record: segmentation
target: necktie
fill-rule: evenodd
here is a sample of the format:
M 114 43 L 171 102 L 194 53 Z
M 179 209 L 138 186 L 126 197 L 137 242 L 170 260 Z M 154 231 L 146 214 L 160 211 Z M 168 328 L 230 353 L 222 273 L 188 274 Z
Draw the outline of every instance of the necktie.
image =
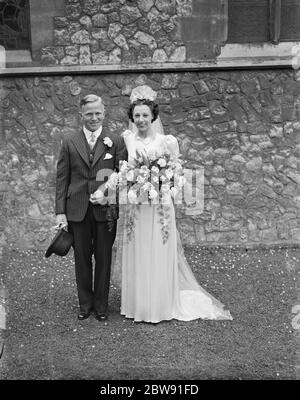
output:
M 91 149 L 92 150 L 95 144 L 96 138 L 95 132 L 92 132 L 90 136 L 89 142 L 88 142 Z

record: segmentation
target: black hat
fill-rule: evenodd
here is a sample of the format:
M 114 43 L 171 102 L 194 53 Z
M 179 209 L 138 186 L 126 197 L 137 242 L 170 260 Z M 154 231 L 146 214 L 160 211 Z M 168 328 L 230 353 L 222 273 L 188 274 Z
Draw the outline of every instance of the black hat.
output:
M 47 258 L 53 253 L 60 256 L 64 256 L 67 254 L 71 247 L 74 241 L 73 236 L 71 233 L 62 228 L 63 229 L 59 229 L 52 241 L 45 254 L 46 259 Z

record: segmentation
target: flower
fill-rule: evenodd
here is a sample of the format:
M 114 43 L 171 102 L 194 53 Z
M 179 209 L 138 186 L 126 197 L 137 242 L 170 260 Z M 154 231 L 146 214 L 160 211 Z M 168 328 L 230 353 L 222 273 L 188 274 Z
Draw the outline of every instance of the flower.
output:
M 178 189 L 176 187 L 172 187 L 170 190 L 171 195 L 174 199 L 176 197 L 178 193 Z
M 160 158 L 157 162 L 160 167 L 165 167 L 167 164 L 166 160 L 162 158 Z
M 131 204 L 136 204 L 138 203 L 137 199 L 137 195 L 135 191 L 133 190 L 129 190 L 128 193 L 128 199 Z
M 120 168 L 120 172 L 124 172 L 128 170 L 129 166 L 128 167 L 128 162 L 124 160 L 122 160 Z
M 158 195 L 157 191 L 153 189 L 152 188 L 149 192 L 149 198 L 151 199 L 155 199 Z
M 161 187 L 161 191 L 164 193 L 170 192 L 169 191 L 170 188 L 168 184 L 162 184 Z
M 155 166 L 152 166 L 151 169 L 151 171 L 158 174 L 159 172 L 159 168 Z
M 119 177 L 117 172 L 113 172 L 110 176 L 108 180 L 105 185 L 105 187 L 113 190 L 117 187 L 118 183 Z
M 140 173 L 146 177 L 150 175 L 150 172 L 147 166 L 143 165 L 140 169 Z
M 106 146 L 110 148 L 111 146 L 112 148 L 113 143 L 111 139 L 109 137 L 105 137 L 104 139 L 103 137 L 103 141 Z
M 139 176 L 138 176 L 136 180 L 137 182 L 137 183 L 141 184 L 145 182 L 146 178 L 147 177 Z
M 127 231 L 133 233 L 135 220 L 134 216 L 137 209 L 143 204 L 152 204 L 157 206 L 158 213 L 162 228 L 164 240 L 168 237 L 168 214 L 169 206 L 180 191 L 185 182 L 184 172 L 180 158 L 172 158 L 171 154 L 167 152 L 161 152 L 157 153 L 154 159 L 154 152 L 150 160 L 149 155 L 137 152 L 137 156 L 131 164 L 125 161 L 121 163 L 119 172 L 111 174 L 110 178 L 106 183 L 106 188 L 117 188 L 116 192 L 119 197 L 118 204 L 129 204 L 133 205 L 126 223 Z M 108 205 L 112 201 L 108 198 Z M 113 217 L 109 218 L 114 221 Z
M 174 174 L 172 170 L 173 169 L 168 168 L 165 172 L 167 178 L 170 179 L 174 176 Z
M 183 175 L 182 161 L 179 158 L 173 159 L 170 154 L 165 152 L 157 155 L 157 158 L 150 161 L 147 155 L 138 154 L 141 158 L 136 158 L 133 164 L 123 161 L 119 172 L 112 173 L 104 188 L 114 189 L 118 189 L 120 194 L 132 203 L 137 204 L 143 204 L 148 202 L 157 197 L 161 199 L 166 196 L 170 196 L 174 197 L 185 183 L 185 179 Z M 170 189 L 175 188 L 174 191 Z
M 147 151 L 147 154 L 150 161 L 155 161 L 156 157 L 157 158 L 156 152 L 155 150 L 151 150 L 151 149 Z
M 142 187 L 143 190 L 146 191 L 150 191 L 152 187 L 152 186 L 150 182 L 146 182 Z
M 144 85 L 140 85 L 142 86 L 137 86 L 137 87 L 133 89 L 130 98 L 130 102 L 132 103 L 138 100 L 145 99 L 152 101 L 153 101 L 156 99 L 157 95 L 158 94 L 149 87 L 150 86 Z
M 126 174 L 126 179 L 131 182 L 135 181 L 134 180 L 134 172 L 133 170 L 129 170 Z

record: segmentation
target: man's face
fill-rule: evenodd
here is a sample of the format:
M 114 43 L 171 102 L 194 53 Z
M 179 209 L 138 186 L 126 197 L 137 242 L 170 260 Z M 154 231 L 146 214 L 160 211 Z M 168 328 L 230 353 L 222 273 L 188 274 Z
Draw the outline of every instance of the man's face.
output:
M 82 106 L 81 111 L 81 115 L 84 126 L 90 131 L 95 131 L 101 126 L 104 119 L 105 112 L 103 103 L 99 101 L 95 102 L 90 102 Z

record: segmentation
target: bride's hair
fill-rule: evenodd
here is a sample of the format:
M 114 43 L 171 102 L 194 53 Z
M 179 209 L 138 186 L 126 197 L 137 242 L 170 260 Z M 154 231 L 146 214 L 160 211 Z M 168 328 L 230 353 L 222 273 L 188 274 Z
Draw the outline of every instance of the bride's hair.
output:
M 158 104 L 148 99 L 139 99 L 130 104 L 130 106 L 128 112 L 128 116 L 131 121 L 134 122 L 133 115 L 133 113 L 135 106 L 140 105 L 146 105 L 150 108 L 153 117 L 151 122 L 154 122 L 157 118 L 159 113 L 159 109 Z

